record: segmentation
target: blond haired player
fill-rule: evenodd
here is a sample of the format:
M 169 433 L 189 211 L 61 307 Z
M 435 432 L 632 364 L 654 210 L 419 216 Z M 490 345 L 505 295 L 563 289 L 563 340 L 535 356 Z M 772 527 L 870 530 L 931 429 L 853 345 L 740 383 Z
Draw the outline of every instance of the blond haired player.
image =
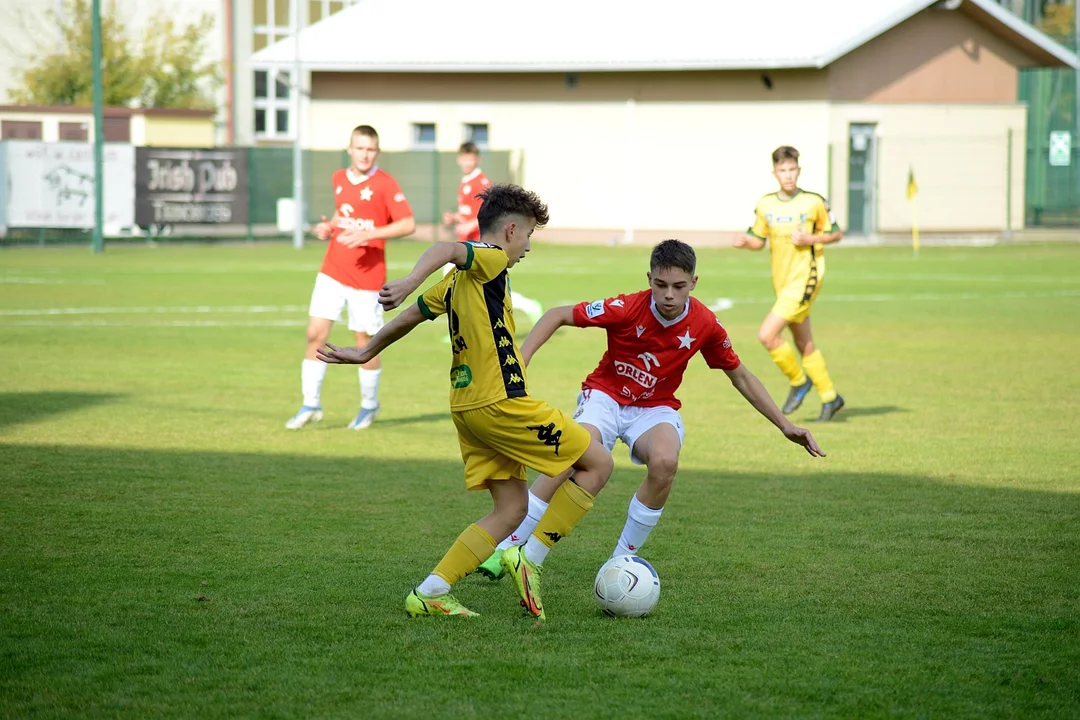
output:
M 528 542 L 548 549 L 571 532 L 592 506 L 594 497 L 608 480 L 613 466 L 610 454 L 582 426 L 558 410 L 528 395 L 522 353 L 516 341 L 508 272 L 529 251 L 531 233 L 548 220 L 547 208 L 535 194 L 513 185 L 494 185 L 483 193 L 484 202 L 478 215 L 481 242 L 436 243 L 423 254 L 407 277 L 386 284 L 379 299 L 387 310 L 399 306 L 425 279 L 449 261 L 457 267 L 378 332 L 363 349 L 326 346 L 318 357 L 328 363 L 364 363 L 424 321 L 446 315 L 453 357 L 449 373 L 451 415 L 457 430 L 467 490 L 489 490 L 495 509 L 463 531 L 430 575 L 405 598 L 408 615 L 476 615 L 450 595 L 452 586 L 492 554 L 497 544 L 521 523 L 527 512 L 526 466 L 552 476 L 573 468 L 576 474 L 555 492 L 545 515 Z M 522 558 L 510 571 L 527 612 L 544 620 L 539 565 Z
M 377 297 L 387 278 L 385 240 L 409 235 L 415 231 L 415 221 L 409 204 L 396 180 L 376 165 L 379 152 L 379 139 L 376 130 L 367 124 L 353 128 L 348 149 L 350 167 L 335 171 L 332 176 L 336 211 L 330 220 L 323 219 L 314 229 L 315 237 L 329 242 L 310 302 L 305 354 L 301 370 L 303 406 L 286 424 L 287 429 L 295 430 L 322 419 L 321 390 L 327 366 L 317 360 L 317 351 L 326 343 L 333 325 L 346 309 L 349 329 L 354 332 L 357 346 L 364 346 L 383 326 L 383 311 Z M 361 405 L 358 414 L 348 427 L 357 431 L 369 427 L 379 411 L 378 390 L 382 362 L 374 355 L 359 370 Z
M 818 421 L 830 421 L 844 406 L 844 400 L 837 392 L 829 375 L 823 355 L 815 345 L 811 327 L 810 310 L 821 289 L 825 273 L 824 246 L 839 241 L 844 235 L 831 216 L 826 200 L 822 196 L 799 188 L 799 152 L 791 146 L 781 146 L 772 153 L 773 172 L 779 184 L 779 191 L 764 196 L 756 205 L 754 222 L 745 236 L 737 238 L 733 244 L 737 248 L 760 250 L 768 243 L 770 249 L 773 285 L 777 300 L 760 327 L 758 337 L 775 363 L 789 380 L 791 387 L 781 412 L 788 415 L 798 409 L 811 388 L 816 388 L 823 404 Z M 801 365 L 791 345 L 780 336 L 785 327 L 789 328 L 801 358 Z

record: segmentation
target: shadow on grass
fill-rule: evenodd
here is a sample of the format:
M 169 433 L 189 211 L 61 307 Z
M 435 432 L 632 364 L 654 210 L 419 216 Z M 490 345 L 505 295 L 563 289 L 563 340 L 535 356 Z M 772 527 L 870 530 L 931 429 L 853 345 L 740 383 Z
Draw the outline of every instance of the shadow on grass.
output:
M 0 393 L 0 428 L 10 425 L 33 422 L 43 417 L 76 411 L 95 405 L 114 401 L 122 396 L 115 394 L 53 391 L 46 392 Z
M 855 407 L 846 406 L 833 418 L 832 422 L 843 422 L 850 418 L 876 416 L 898 413 L 906 413 L 911 411 L 898 406 Z
M 447 413 L 441 412 L 395 418 L 380 419 L 375 422 L 380 427 L 428 423 L 444 421 L 448 419 Z
M 0 716 L 109 715 L 121 700 L 132 716 L 169 715 L 259 716 L 269 706 L 280 716 L 399 717 L 432 707 L 428 698 L 459 708 L 454 717 L 492 717 L 492 707 L 477 707 L 472 668 L 448 681 L 430 667 L 477 663 L 490 675 L 518 672 L 523 693 L 500 699 L 499 715 L 597 717 L 613 714 L 693 716 L 695 708 L 745 703 L 745 716 L 777 716 L 768 698 L 785 697 L 787 716 L 849 716 L 853 696 L 873 710 L 881 694 L 913 699 L 926 714 L 961 717 L 974 699 L 1015 716 L 1070 716 L 1078 707 L 1072 683 L 1080 650 L 1074 567 L 1080 552 L 1080 495 L 965 484 L 901 473 L 806 469 L 765 472 L 680 471 L 665 516 L 642 551 L 663 577 L 665 595 L 649 623 L 610 623 L 599 619 L 589 591 L 597 568 L 611 552 L 641 473 L 621 468 L 576 532 L 553 551 L 544 580 L 549 622 L 542 628 L 523 621 L 510 585 L 469 577 L 457 596 L 483 615 L 464 626 L 436 620 L 409 622 L 402 611 L 405 593 L 428 573 L 461 530 L 490 509 L 488 494 L 464 492 L 460 461 L 0 444 L 0 604 L 0 642 L 4 647 Z M 610 693 L 603 703 L 574 689 L 585 672 L 600 673 L 599 689 L 634 682 L 648 663 L 658 664 L 678 682 L 643 694 Z M 828 677 L 825 694 L 784 694 L 792 685 L 814 687 Z M 759 669 L 775 662 L 786 668 L 779 681 Z M 229 695 L 227 711 L 219 705 L 221 687 L 242 688 Z M 954 696 L 925 691 L 940 686 L 959 688 Z

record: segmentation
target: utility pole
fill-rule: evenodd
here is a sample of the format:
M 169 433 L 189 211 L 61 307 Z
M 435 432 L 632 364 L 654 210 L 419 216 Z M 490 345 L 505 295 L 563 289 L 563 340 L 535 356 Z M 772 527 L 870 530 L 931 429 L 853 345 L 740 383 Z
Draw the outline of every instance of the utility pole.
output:
M 292 8 L 294 48 L 294 60 L 291 82 L 294 101 L 292 105 L 294 134 L 293 151 L 294 223 L 293 246 L 299 250 L 304 248 L 304 218 L 302 150 L 302 141 L 301 137 L 302 123 L 301 117 L 303 108 L 300 50 L 301 14 L 301 0 L 291 0 Z
M 101 15 L 100 0 L 92 0 L 92 69 L 94 132 L 94 226 L 92 240 L 93 253 L 101 253 L 104 248 L 103 226 L 104 206 L 103 129 L 104 118 L 103 113 L 102 50 Z

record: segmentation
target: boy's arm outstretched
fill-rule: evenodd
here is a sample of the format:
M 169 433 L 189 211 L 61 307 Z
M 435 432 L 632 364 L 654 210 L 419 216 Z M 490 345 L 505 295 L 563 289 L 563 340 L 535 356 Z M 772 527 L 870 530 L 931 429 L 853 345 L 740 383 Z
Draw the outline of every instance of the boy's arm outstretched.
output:
M 804 447 L 811 456 L 825 457 L 825 453 L 819 447 L 809 431 L 796 426 L 786 419 L 758 378 L 744 365 L 740 364 L 735 370 L 724 370 L 734 386 L 755 409 L 781 430 L 789 440 Z
M 554 308 L 546 312 L 533 327 L 521 347 L 523 363 L 528 366 L 534 353 L 551 338 L 554 333 L 561 327 L 574 325 L 573 314 L 574 306 L 568 305 Z
M 397 307 L 433 273 L 448 263 L 453 263 L 459 267 L 464 267 L 469 263 L 472 249 L 469 245 L 459 242 L 436 242 L 421 255 L 410 274 L 397 280 L 387 282 L 380 292 L 379 302 L 387 311 Z
M 317 350 L 317 359 L 330 364 L 364 364 L 376 357 L 388 346 L 401 339 L 422 322 L 426 320 L 418 306 L 414 304 L 403 310 L 373 336 L 363 348 L 351 347 L 338 347 L 328 342 L 325 347 Z

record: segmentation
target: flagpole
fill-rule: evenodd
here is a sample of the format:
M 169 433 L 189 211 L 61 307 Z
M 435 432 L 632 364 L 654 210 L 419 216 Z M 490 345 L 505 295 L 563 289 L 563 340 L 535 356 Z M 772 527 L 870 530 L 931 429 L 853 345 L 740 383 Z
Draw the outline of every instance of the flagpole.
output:
M 913 197 L 911 200 L 912 222 L 912 244 L 914 256 L 917 257 L 919 252 L 919 227 L 917 207 L 917 198 Z
M 913 253 L 917 258 L 919 250 L 919 227 L 917 202 L 918 186 L 915 180 L 913 168 L 909 166 L 909 173 L 906 192 L 907 198 L 911 206 L 912 240 Z

